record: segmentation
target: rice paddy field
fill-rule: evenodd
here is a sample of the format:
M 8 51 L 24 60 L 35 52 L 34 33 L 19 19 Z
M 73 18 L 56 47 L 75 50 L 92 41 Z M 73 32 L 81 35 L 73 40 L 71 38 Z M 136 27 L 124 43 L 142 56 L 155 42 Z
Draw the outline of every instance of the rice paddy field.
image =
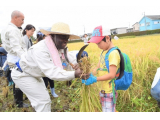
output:
M 160 65 L 160 34 L 151 35 L 132 37 L 125 37 L 118 40 L 112 40 L 115 46 L 118 46 L 122 52 L 127 53 L 130 58 L 132 66 L 133 72 L 133 81 L 131 85 L 128 90 L 124 91 L 118 91 L 118 98 L 116 104 L 116 110 L 120 112 L 160 112 L 160 110 L 157 106 L 157 102 L 152 97 L 150 93 L 151 85 L 155 74 L 157 69 Z M 82 99 L 84 95 L 88 95 L 89 93 L 84 93 L 80 92 L 84 86 L 81 84 L 81 80 L 77 79 L 72 82 L 72 84 L 70 87 L 66 85 L 66 82 L 55 81 L 55 86 L 56 92 L 60 97 L 56 98 L 51 97 L 52 102 L 51 106 L 52 106 L 51 112 L 71 112 L 88 111 L 85 109 L 87 104 L 81 104 L 85 101 Z M 18 108 L 14 105 L 13 98 L 12 87 L 9 87 L 9 93 L 6 99 L 2 94 L 2 87 L 6 84 L 6 78 L 2 77 L 0 79 L 0 112 L 14 112 L 16 111 L 21 112 L 25 111 L 32 112 L 34 111 L 32 107 L 28 108 L 29 109 Z M 91 70 L 97 65 L 101 51 L 96 44 L 90 44 L 85 50 L 89 53 L 90 62 L 92 66 Z M 84 44 L 83 42 L 77 42 L 75 43 L 68 43 L 69 51 L 75 50 L 79 50 Z M 100 109 L 93 110 L 94 105 L 93 107 L 87 110 L 91 111 L 95 111 L 99 112 Z M 24 102 L 30 104 L 30 103 L 24 95 Z M 97 98 L 99 98 L 98 93 L 94 93 L 97 94 Z M 87 102 L 90 100 L 86 99 L 84 100 Z M 50 94 L 50 89 L 48 89 L 48 90 Z

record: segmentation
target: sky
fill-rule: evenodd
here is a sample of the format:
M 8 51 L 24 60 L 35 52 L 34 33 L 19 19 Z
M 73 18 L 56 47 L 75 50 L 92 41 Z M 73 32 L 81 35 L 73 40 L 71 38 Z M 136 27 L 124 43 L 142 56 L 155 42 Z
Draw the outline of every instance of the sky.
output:
M 53 24 L 58 22 L 62 22 L 67 23 L 70 27 L 70 32 L 73 34 L 79 35 L 83 35 L 85 33 L 92 33 L 93 29 L 98 26 L 100 25 L 104 25 L 108 27 L 110 29 L 121 27 L 126 27 L 131 28 L 134 23 L 139 22 L 144 15 L 156 15 L 160 15 L 160 5 L 158 0 L 123 0 L 68 0 L 15 0 L 5 0 L 0 2 L 0 33 L 10 21 L 11 19 L 11 15 L 12 11 L 17 10 L 21 11 L 24 14 L 25 18 L 24 23 L 22 26 L 24 29 L 27 24 L 31 24 L 36 27 L 36 31 L 34 35 L 35 36 L 40 27 L 52 27 Z

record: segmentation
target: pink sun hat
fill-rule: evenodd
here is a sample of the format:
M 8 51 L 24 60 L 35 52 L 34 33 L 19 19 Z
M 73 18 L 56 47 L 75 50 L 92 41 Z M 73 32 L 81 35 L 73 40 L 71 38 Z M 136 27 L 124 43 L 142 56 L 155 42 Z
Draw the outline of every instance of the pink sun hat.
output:
M 101 25 L 101 26 L 96 27 L 93 31 L 92 34 L 92 38 L 87 42 L 90 43 L 99 43 L 105 36 L 110 35 L 111 35 L 110 30 L 109 28 L 105 28 L 105 27 Z

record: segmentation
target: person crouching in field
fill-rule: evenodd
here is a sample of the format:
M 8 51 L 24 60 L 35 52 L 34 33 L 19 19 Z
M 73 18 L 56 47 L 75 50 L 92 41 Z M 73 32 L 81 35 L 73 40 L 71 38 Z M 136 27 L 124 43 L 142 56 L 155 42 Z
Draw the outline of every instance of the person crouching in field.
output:
M 103 50 L 103 52 L 101 53 L 99 62 L 96 68 L 94 69 L 93 74 L 91 73 L 89 78 L 86 81 L 82 79 L 82 83 L 86 84 L 84 85 L 89 85 L 94 83 L 98 81 L 98 82 L 102 82 L 100 84 L 100 90 L 101 88 L 100 95 L 100 101 L 102 105 L 102 111 L 105 112 L 114 112 L 116 111 L 115 107 L 116 105 L 113 98 L 115 94 L 115 102 L 116 100 L 118 95 L 115 89 L 114 83 L 112 80 L 117 77 L 115 77 L 120 67 L 120 55 L 118 51 L 119 50 L 114 50 L 110 53 L 108 57 L 109 65 L 109 74 L 108 72 L 106 68 L 107 68 L 105 62 L 105 54 L 113 48 L 114 48 L 114 46 L 111 40 L 110 31 L 111 30 L 107 29 L 103 26 L 99 26 L 95 28 L 92 34 L 92 37 L 89 41 L 89 43 L 96 43 L 99 48 Z M 95 76 L 98 72 L 99 77 L 95 77 L 94 74 Z M 114 89 L 115 93 L 113 93 L 113 89 Z
M 44 82 L 47 89 L 48 83 L 49 81 L 51 93 L 53 97 L 58 97 L 58 96 L 55 92 L 54 84 L 54 80 L 52 80 L 47 77 L 43 77 Z M 79 50 L 75 50 L 67 52 L 67 56 L 73 60 L 70 60 L 74 63 L 76 63 L 77 57 Z M 72 66 L 69 65 L 65 59 L 62 59 L 62 65 L 64 70 L 73 71 L 73 70 Z M 45 39 L 45 35 L 39 31 L 37 34 L 37 43 L 42 40 Z M 81 56 L 82 57 L 87 56 L 88 58 L 88 53 L 85 51 L 84 50 Z M 68 83 L 66 83 L 69 87 L 72 83 L 72 81 L 65 81 Z
M 79 39 L 79 36 L 74 35 L 70 34 L 70 30 L 68 25 L 64 23 L 55 23 L 50 31 L 42 30 L 43 29 L 39 30 L 44 34 L 46 35 L 45 39 L 32 46 L 32 47 L 22 55 L 20 61 L 16 63 L 17 67 L 16 68 L 12 70 L 12 79 L 26 95 L 30 101 L 33 108 L 38 112 L 50 112 L 51 110 L 51 102 L 50 97 L 47 90 L 46 89 L 44 82 L 41 77 L 47 77 L 51 79 L 52 80 L 60 81 L 64 81 L 71 80 L 75 78 L 80 78 L 81 74 L 82 76 L 82 72 L 80 69 L 76 64 L 71 61 L 74 65 L 74 71 L 69 71 L 63 70 L 62 63 L 62 59 L 64 59 L 64 49 L 67 45 L 68 39 Z M 88 75 L 84 75 L 83 78 L 88 78 Z M 71 60 L 69 57 L 68 55 L 69 60 Z
M 160 68 L 158 68 L 153 81 L 151 88 L 151 94 L 152 96 L 157 102 L 158 107 L 160 108 Z

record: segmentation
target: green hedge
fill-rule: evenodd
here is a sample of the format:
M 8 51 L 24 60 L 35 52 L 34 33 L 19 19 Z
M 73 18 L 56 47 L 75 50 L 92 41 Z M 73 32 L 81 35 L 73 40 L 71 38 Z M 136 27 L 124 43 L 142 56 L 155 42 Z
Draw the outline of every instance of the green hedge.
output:
M 155 29 L 157 30 L 151 30 L 143 31 L 133 32 L 122 34 L 111 35 L 112 37 L 113 39 L 114 37 L 115 36 L 119 37 L 130 36 L 137 36 L 146 35 L 153 34 L 160 33 L 160 29 Z

